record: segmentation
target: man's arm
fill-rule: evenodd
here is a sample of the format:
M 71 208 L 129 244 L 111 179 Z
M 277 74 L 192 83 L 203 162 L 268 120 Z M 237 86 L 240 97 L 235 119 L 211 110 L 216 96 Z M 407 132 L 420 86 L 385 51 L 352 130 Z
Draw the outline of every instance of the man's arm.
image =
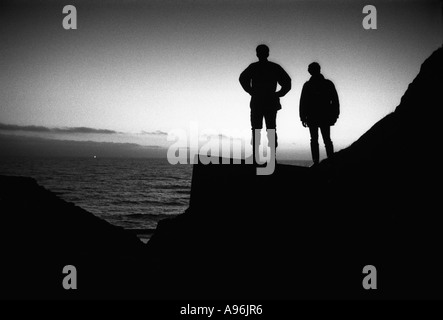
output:
M 291 79 L 290 77 L 283 68 L 279 66 L 279 77 L 278 82 L 282 88 L 277 92 L 276 93 L 278 97 L 282 97 L 286 95 L 291 89 L 292 85 L 291 84 Z
M 244 70 L 240 75 L 239 80 L 241 85 L 245 91 L 251 95 L 252 95 L 251 79 L 252 77 L 251 71 L 251 67 L 250 66 Z
M 303 86 L 300 99 L 299 108 L 299 112 L 300 120 L 305 127 L 306 127 L 307 115 L 307 86 L 306 82 Z
M 332 81 L 330 81 L 331 99 L 331 105 L 333 110 L 333 114 L 336 118 L 336 120 L 339 116 L 340 112 L 339 100 L 337 92 L 335 87 Z

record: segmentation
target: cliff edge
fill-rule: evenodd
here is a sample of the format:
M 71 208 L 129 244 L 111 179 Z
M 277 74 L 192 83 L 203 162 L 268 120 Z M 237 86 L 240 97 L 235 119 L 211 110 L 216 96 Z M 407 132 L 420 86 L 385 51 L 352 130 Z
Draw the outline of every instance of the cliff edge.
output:
M 424 62 L 418 75 L 409 86 L 396 110 L 378 122 L 351 146 L 337 153 L 333 160 L 325 160 L 315 169 L 278 165 L 273 176 L 255 176 L 255 167 L 244 165 L 195 165 L 192 182 L 191 205 L 185 214 L 172 220 L 162 221 L 148 245 L 148 252 L 170 274 L 181 274 L 173 281 L 185 289 L 178 296 L 269 299 L 276 298 L 294 299 L 303 298 L 442 298 L 441 287 L 443 283 L 441 272 L 443 265 L 439 252 L 443 243 L 442 227 L 443 219 L 439 213 L 438 186 L 441 169 L 435 160 L 440 135 L 438 131 L 438 112 L 443 104 L 441 91 L 443 87 L 442 47 Z M 365 275 L 362 271 L 365 265 L 375 266 L 379 277 L 378 290 L 364 290 L 362 284 Z

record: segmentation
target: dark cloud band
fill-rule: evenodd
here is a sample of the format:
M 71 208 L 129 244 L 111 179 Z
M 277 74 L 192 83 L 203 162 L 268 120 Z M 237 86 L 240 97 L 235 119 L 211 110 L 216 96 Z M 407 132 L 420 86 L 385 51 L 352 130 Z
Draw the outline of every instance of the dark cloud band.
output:
M 152 135 L 163 136 L 167 136 L 168 134 L 169 133 L 160 130 L 155 130 L 157 131 L 148 132 L 146 131 L 142 131 L 141 134 L 146 135 Z
M 55 133 L 88 134 L 118 134 L 119 132 L 113 130 L 103 129 L 98 129 L 86 127 L 74 127 L 56 128 L 52 128 L 41 126 L 32 126 L 34 125 L 25 126 L 6 124 L 0 123 L 0 130 L 5 131 L 17 131 L 34 132 Z

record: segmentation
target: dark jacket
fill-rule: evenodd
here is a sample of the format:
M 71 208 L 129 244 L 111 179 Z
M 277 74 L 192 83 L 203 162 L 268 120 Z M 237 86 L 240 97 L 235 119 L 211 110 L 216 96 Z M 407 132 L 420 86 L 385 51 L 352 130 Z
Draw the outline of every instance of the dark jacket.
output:
M 280 65 L 269 61 L 258 61 L 248 66 L 241 74 L 239 80 L 244 90 L 251 95 L 251 100 L 250 107 L 268 110 L 277 110 L 281 109 L 279 98 L 285 95 L 291 88 L 291 78 Z M 281 90 L 276 94 L 277 84 L 281 85 Z
M 329 80 L 324 78 L 322 74 L 313 76 L 304 84 L 301 95 L 300 102 L 300 120 L 307 123 L 310 126 L 319 126 L 334 125 L 338 118 L 340 112 L 338 96 L 334 84 Z

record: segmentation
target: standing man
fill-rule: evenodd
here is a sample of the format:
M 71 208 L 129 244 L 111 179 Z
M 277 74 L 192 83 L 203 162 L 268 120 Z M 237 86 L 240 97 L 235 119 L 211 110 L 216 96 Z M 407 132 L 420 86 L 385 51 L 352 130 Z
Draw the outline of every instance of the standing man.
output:
M 332 141 L 330 137 L 330 126 L 334 125 L 338 118 L 340 113 L 338 96 L 334 85 L 331 81 L 324 78 L 320 71 L 320 66 L 317 62 L 313 62 L 308 67 L 308 71 L 312 77 L 304 84 L 301 95 L 300 102 L 300 119 L 304 127 L 309 127 L 311 139 L 310 143 L 312 156 L 313 161 L 315 165 L 319 163 L 319 154 L 318 129 L 320 129 L 326 149 L 327 157 L 330 158 L 333 156 L 334 150 Z
M 256 47 L 256 55 L 260 61 L 250 64 L 241 74 L 239 80 L 241 85 L 245 91 L 251 95 L 251 99 L 250 103 L 253 153 L 254 159 L 260 143 L 260 134 L 263 124 L 263 118 L 265 119 L 268 139 L 268 145 L 272 147 L 274 135 L 269 130 L 273 129 L 275 133 L 275 148 L 277 147 L 276 120 L 277 111 L 281 109 L 280 98 L 290 91 L 291 87 L 291 79 L 282 67 L 275 63 L 268 61 L 269 51 L 269 47 L 263 44 Z M 277 84 L 281 85 L 281 89 L 277 91 Z

